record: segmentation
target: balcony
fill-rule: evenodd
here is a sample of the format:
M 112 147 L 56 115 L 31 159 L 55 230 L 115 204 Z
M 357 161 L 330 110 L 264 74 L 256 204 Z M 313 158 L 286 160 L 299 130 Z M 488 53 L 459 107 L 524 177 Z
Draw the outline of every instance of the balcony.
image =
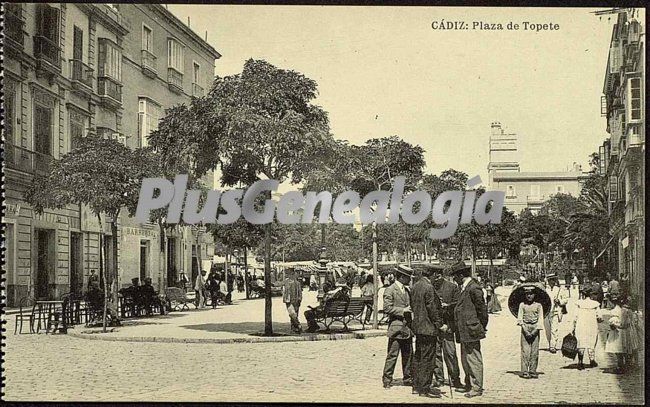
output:
M 147 50 L 141 50 L 141 58 L 142 56 L 141 68 L 144 75 L 153 79 L 155 79 L 157 75 L 157 69 L 156 56 Z
M 545 198 L 543 195 L 528 195 L 527 198 L 527 203 L 532 204 L 540 204 L 544 202 Z
M 22 52 L 24 48 L 24 39 L 25 35 L 24 28 L 25 23 L 22 16 L 22 6 L 19 4 L 5 4 L 5 13 L 4 17 L 5 23 L 5 44 L 8 50 L 10 49 L 13 51 Z
M 168 70 L 168 86 L 171 91 L 175 93 L 179 94 L 183 93 L 183 88 L 182 84 L 183 78 L 183 74 L 176 70 L 175 68 L 169 67 Z
M 93 90 L 93 79 L 94 70 L 80 60 L 76 59 L 70 59 L 70 69 L 72 84 L 73 88 L 85 94 L 92 94 Z
M 61 73 L 61 49 L 55 42 L 50 39 L 40 35 L 34 36 L 34 55 L 37 59 L 38 64 L 38 68 L 51 73 Z
M 204 95 L 204 91 L 203 87 L 202 87 L 196 83 L 193 83 L 192 86 L 192 96 L 195 97 L 203 97 Z
M 122 101 L 122 84 L 116 80 L 110 77 L 106 76 L 98 77 L 97 83 L 98 89 L 98 93 L 102 100 L 102 104 L 108 107 L 115 109 L 121 107 Z
M 51 164 L 54 159 L 52 156 L 29 150 L 25 148 L 16 146 L 10 143 L 5 143 L 5 158 L 7 168 L 30 174 L 44 174 L 48 172 Z

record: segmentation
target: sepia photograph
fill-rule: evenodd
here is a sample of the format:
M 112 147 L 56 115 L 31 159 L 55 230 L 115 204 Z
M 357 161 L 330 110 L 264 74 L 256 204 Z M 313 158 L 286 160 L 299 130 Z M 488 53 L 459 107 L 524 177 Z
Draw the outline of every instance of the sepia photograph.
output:
M 586 404 L 643 405 L 645 401 L 645 60 L 645 9 L 641 1 L 634 7 L 510 7 L 373 4 L 299 4 L 21 3 L 2 3 L 2 352 L 2 400 L 8 402 L 140 402 L 426 404 Z

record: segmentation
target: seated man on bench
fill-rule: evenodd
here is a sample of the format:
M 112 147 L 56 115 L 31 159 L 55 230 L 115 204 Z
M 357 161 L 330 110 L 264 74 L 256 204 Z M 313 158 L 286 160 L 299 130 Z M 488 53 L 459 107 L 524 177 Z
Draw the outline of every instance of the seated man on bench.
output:
M 330 291 L 326 291 L 325 294 L 321 300 L 321 304 L 315 308 L 311 308 L 305 311 L 304 314 L 308 324 L 307 332 L 311 333 L 316 332 L 319 328 L 316 320 L 323 317 L 325 312 L 326 304 L 332 301 L 342 300 L 349 301 L 350 297 L 349 287 L 345 279 L 338 279 L 335 284 L 336 288 Z

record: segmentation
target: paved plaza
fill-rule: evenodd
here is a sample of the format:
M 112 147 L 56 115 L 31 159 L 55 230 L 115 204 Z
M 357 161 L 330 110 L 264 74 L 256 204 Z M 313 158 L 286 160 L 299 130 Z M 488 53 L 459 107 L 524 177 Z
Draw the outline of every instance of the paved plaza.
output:
M 381 376 L 387 341 L 384 336 L 361 339 L 268 343 L 161 343 L 91 340 L 64 335 L 13 335 L 13 321 L 10 315 L 5 352 L 5 400 L 43 400 L 212 401 L 394 402 L 401 403 L 430 401 L 411 395 L 410 387 L 397 386 L 387 390 L 382 389 Z M 544 351 L 540 353 L 540 378 L 536 380 L 521 379 L 516 374 L 519 367 L 519 329 L 505 305 L 507 292 L 500 291 L 504 312 L 490 316 L 487 339 L 482 342 L 485 370 L 484 396 L 469 400 L 454 391 L 453 400 L 447 387 L 443 398 L 431 400 L 442 403 L 546 403 L 557 402 L 580 403 L 643 403 L 643 381 L 640 374 L 617 375 L 609 372 L 613 362 L 600 348 L 597 353 L 598 367 L 577 371 L 575 362 Z M 192 311 L 147 319 L 145 324 L 124 327 L 107 336 L 134 335 L 181 335 L 185 330 L 188 337 L 202 338 L 250 335 L 262 328 L 263 300 L 237 300 L 235 305 L 214 310 Z M 277 297 L 274 301 L 275 328 L 278 333 L 288 332 L 288 319 Z M 74 332 L 85 330 L 78 326 Z

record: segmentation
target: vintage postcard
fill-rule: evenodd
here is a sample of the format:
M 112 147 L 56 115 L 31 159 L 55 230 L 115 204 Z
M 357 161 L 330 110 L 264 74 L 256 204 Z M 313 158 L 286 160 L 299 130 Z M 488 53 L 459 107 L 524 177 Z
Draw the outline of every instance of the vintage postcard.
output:
M 645 376 L 645 9 L 641 7 L 506 7 L 362 5 L 111 4 L 85 3 L 3 3 L 2 51 L 3 231 L 3 401 L 197 402 L 595 404 L 645 404 Z

